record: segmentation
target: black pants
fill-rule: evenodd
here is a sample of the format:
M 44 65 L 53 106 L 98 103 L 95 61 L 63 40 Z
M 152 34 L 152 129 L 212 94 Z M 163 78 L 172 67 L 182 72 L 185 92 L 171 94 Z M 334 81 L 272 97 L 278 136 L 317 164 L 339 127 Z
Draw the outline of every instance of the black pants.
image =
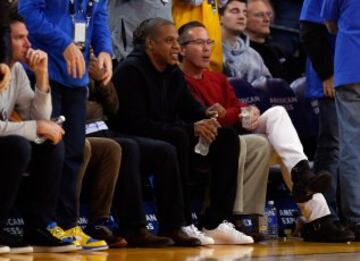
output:
M 148 138 L 120 135 L 110 131 L 103 131 L 90 135 L 93 136 L 111 137 L 121 145 L 122 149 L 122 162 L 120 172 L 113 202 L 113 208 L 118 219 L 120 230 L 125 230 L 145 226 L 146 224 L 145 216 L 143 207 L 142 180 L 150 174 L 154 174 L 155 180 L 155 191 L 157 214 L 160 226 L 162 230 L 168 230 L 179 227 L 185 224 L 184 219 L 184 207 L 181 182 L 176 150 L 174 146 L 166 142 Z
M 46 227 L 51 221 L 55 221 L 55 214 L 64 157 L 64 147 L 62 142 L 57 145 L 47 144 L 36 145 L 19 136 L 9 136 L 5 137 L 0 137 L 0 161 L 1 169 L 0 176 L 1 180 L 0 187 L 0 229 L 4 226 L 10 212 L 19 193 L 20 186 L 25 185 L 21 187 L 21 207 L 26 226 L 37 227 Z M 24 172 L 31 173 L 24 183 L 22 182 Z
M 66 154 L 64 165 L 59 198 L 58 211 L 59 224 L 65 229 L 68 229 L 77 225 L 78 214 L 77 203 L 77 182 L 80 169 L 83 159 L 83 151 L 85 139 L 85 113 L 86 91 L 86 87 L 67 87 L 55 82 L 51 82 L 51 86 L 53 110 L 53 116 L 56 117 L 60 115 L 64 115 L 66 119 L 65 123 L 63 125 L 65 132 L 64 139 Z
M 209 153 L 207 159 L 210 170 L 211 180 L 209 190 L 209 205 L 206 210 L 202 223 L 206 228 L 211 229 L 216 228 L 223 220 L 232 218 L 232 212 L 236 193 L 238 161 L 240 148 L 238 134 L 233 129 L 220 128 L 219 133 L 215 141 L 211 144 Z M 192 223 L 191 218 L 191 202 L 189 188 L 191 177 L 190 176 L 202 160 L 199 155 L 194 153 L 194 147 L 197 140 L 193 135 L 184 129 L 180 128 L 174 128 L 168 131 L 167 135 L 163 137 L 163 140 L 168 142 L 177 148 L 177 154 L 183 186 L 184 201 L 185 207 L 185 217 L 188 224 Z

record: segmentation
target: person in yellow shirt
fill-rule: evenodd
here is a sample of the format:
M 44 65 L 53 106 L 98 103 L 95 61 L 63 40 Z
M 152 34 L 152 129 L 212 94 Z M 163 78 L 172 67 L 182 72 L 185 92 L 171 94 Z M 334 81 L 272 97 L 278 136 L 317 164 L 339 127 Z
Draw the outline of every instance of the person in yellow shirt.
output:
M 218 13 L 217 0 L 173 0 L 172 8 L 172 12 L 173 20 L 177 28 L 189 22 L 194 20 L 199 21 L 205 25 L 205 27 L 209 29 L 209 34 L 211 39 L 215 40 L 215 44 L 214 46 L 210 64 L 210 69 L 214 71 L 222 72 L 223 68 L 222 48 L 221 39 L 221 30 L 219 18 Z

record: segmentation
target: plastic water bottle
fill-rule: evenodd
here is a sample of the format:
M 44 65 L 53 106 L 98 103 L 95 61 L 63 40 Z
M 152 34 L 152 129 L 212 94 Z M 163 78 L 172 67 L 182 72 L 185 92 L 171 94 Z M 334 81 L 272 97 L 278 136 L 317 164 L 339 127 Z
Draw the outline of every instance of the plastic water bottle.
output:
M 275 206 L 274 201 L 268 201 L 268 203 L 266 207 L 267 227 L 267 233 L 268 237 L 273 239 L 278 237 L 279 230 L 277 214 L 277 210 Z
M 203 156 L 205 156 L 207 155 L 209 151 L 209 147 L 210 145 L 206 140 L 201 137 L 200 136 L 198 142 L 194 148 L 194 152 Z M 209 111 L 210 114 L 212 119 L 217 119 L 218 117 L 218 112 L 216 111 Z
M 203 156 L 206 156 L 208 154 L 209 150 L 209 143 L 208 143 L 201 137 L 199 137 L 199 140 L 194 149 L 195 153 L 199 154 Z
M 61 115 L 60 116 L 53 119 L 51 120 L 60 126 L 62 126 L 63 122 L 65 122 L 65 116 Z M 44 137 L 39 137 L 38 135 L 34 141 L 34 143 L 39 144 L 40 144 L 44 143 L 47 139 Z

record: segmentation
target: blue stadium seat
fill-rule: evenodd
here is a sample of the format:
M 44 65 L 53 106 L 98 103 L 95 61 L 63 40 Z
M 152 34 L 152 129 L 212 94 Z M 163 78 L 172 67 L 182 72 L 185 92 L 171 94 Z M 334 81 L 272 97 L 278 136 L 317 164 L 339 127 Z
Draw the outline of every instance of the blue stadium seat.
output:
M 257 106 L 260 110 L 262 112 L 263 112 L 269 108 L 270 108 L 270 104 L 266 94 L 263 90 L 256 88 L 254 88 L 251 84 L 244 80 L 239 78 L 229 78 L 230 83 L 233 87 L 234 88 L 234 92 L 241 102 L 248 104 Z

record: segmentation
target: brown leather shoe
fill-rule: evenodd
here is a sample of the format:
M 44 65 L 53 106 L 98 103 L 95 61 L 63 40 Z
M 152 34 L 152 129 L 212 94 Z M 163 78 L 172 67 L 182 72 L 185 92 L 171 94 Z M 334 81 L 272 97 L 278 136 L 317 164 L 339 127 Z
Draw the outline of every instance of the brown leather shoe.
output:
M 121 248 L 127 246 L 127 241 L 123 238 L 119 236 L 114 235 L 114 234 L 107 226 L 103 225 L 98 225 L 88 224 L 88 225 L 85 230 L 86 233 L 90 236 L 97 239 L 101 240 L 105 240 L 107 244 L 108 244 L 110 248 Z
M 162 233 L 162 235 L 170 238 L 175 242 L 174 246 L 193 247 L 199 246 L 201 245 L 201 241 L 199 239 L 192 237 L 190 237 L 179 228 L 177 229 L 176 229 Z
M 157 236 L 151 233 L 147 228 L 143 227 L 131 230 L 124 231 L 126 232 L 121 233 L 128 243 L 129 248 L 130 247 L 150 247 L 155 248 L 166 247 L 174 245 L 174 241 L 170 238 L 163 236 Z

